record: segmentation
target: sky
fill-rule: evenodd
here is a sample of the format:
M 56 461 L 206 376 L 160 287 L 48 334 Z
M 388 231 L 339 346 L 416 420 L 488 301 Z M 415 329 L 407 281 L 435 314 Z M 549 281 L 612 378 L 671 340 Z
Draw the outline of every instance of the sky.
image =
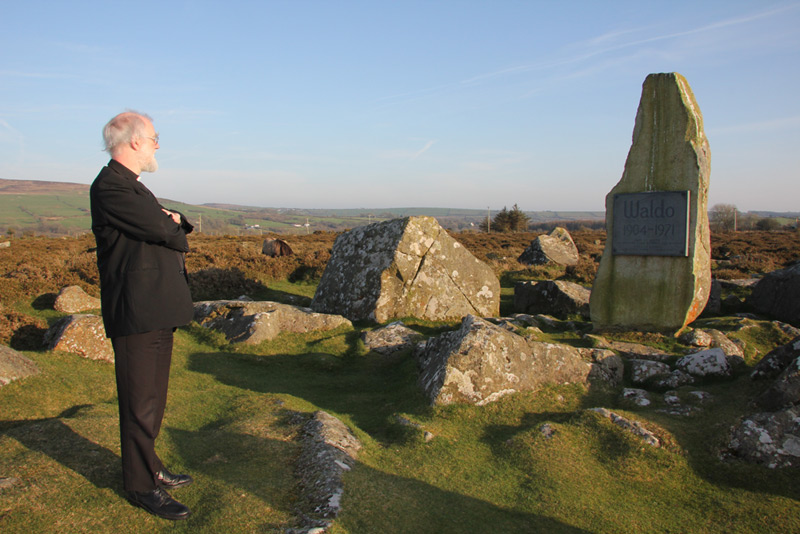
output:
M 109 158 L 102 150 L 102 126 L 121 110 L 149 113 L 160 136 L 159 171 L 141 178 L 157 196 L 194 204 L 227 203 L 267 207 L 333 208 L 450 207 L 494 210 L 515 205 L 526 211 L 603 211 L 605 196 L 622 177 L 643 82 L 649 73 L 678 72 L 687 78 L 701 110 L 711 151 L 710 205 L 733 204 L 741 210 L 800 211 L 800 1 L 683 0 L 419 1 L 151 1 L 123 2 L 0 0 L 0 178 L 90 183 Z

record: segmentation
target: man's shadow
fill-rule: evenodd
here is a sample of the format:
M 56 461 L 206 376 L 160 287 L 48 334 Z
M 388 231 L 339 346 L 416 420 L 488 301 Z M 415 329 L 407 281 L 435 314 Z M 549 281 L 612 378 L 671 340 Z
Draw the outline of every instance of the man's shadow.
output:
M 61 419 L 72 419 L 82 410 L 93 405 L 76 405 L 51 418 L 17 421 L 6 421 L 0 422 L 2 433 L 18 441 L 30 449 L 43 453 L 62 465 L 82 476 L 98 488 L 109 488 L 124 497 L 121 481 L 121 464 L 120 457 L 110 450 L 78 434 Z

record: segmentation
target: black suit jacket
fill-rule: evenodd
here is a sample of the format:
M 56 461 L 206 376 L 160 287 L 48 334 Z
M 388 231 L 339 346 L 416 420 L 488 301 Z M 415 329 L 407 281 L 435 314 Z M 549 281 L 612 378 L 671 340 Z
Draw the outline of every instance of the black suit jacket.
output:
M 193 228 L 181 214 L 181 224 L 175 223 L 163 210 L 154 195 L 139 181 L 134 173 L 113 159 L 100 172 L 90 189 L 92 228 L 97 244 L 97 259 L 101 285 L 101 303 L 106 335 L 111 338 L 184 325 L 193 319 L 193 307 L 184 266 L 184 253 L 189 250 L 186 236 Z

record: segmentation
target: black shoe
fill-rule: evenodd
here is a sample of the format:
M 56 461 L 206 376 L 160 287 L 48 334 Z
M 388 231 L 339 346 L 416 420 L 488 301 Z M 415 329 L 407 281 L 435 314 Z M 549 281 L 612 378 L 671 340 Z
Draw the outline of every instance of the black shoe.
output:
M 128 499 L 133 505 L 141 507 L 150 513 L 159 517 L 172 520 L 180 520 L 188 518 L 191 513 L 189 508 L 171 497 L 165 490 L 159 487 L 152 491 L 146 492 L 128 492 Z
M 156 473 L 156 483 L 160 486 L 166 488 L 177 488 L 187 486 L 193 482 L 193 480 L 191 476 L 184 474 L 174 474 L 170 472 L 165 468 L 164 468 Z

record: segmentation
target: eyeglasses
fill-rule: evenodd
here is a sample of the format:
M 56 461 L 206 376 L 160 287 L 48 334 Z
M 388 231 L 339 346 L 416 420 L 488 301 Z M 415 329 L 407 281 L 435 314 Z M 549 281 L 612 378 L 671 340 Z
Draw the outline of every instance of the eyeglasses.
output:
M 143 136 L 141 137 L 149 139 L 153 140 L 154 144 L 159 144 L 159 136 L 157 133 L 156 135 L 151 137 L 149 136 Z

